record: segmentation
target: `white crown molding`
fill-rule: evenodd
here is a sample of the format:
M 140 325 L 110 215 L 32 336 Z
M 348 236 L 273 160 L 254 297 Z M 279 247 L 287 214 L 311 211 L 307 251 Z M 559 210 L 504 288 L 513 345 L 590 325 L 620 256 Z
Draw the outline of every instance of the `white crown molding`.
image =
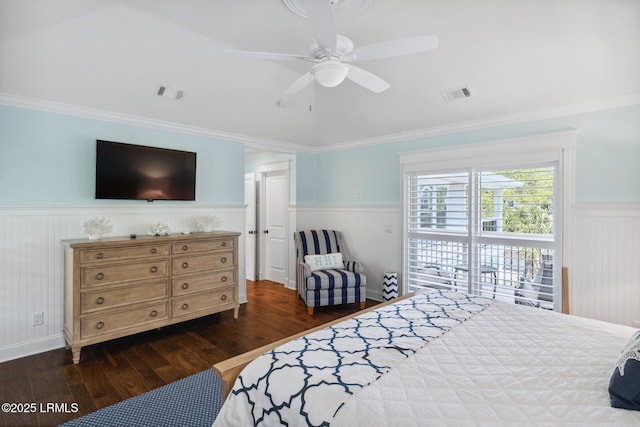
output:
M 219 139 L 225 141 L 242 143 L 248 148 L 266 151 L 293 152 L 308 149 L 306 147 L 279 141 L 220 131 L 143 117 L 73 105 L 0 92 L 0 105 L 15 107 L 77 117 L 92 119 L 115 123 L 176 132 Z
M 231 133 L 142 117 L 72 105 L 0 92 L 0 105 L 4 105 L 72 116 L 170 131 L 209 137 L 227 141 L 243 143 L 248 148 L 263 151 L 273 151 L 289 153 L 302 152 L 327 152 L 361 148 L 388 143 L 406 141 L 486 128 L 554 118 L 631 106 L 640 104 L 640 92 L 626 95 L 544 109 L 534 110 L 482 119 L 426 128 L 405 132 L 384 135 L 365 139 L 348 141 L 317 147 L 312 147 L 245 135 Z
M 365 139 L 324 146 L 314 150 L 319 152 L 326 151 L 334 151 L 361 148 L 368 146 L 396 142 L 407 141 L 461 132 L 533 121 L 542 120 L 587 113 L 636 105 L 640 105 L 640 92 L 627 95 L 581 103 L 567 105 L 545 109 L 528 111 L 482 119 L 437 126 L 406 132 L 386 135 Z

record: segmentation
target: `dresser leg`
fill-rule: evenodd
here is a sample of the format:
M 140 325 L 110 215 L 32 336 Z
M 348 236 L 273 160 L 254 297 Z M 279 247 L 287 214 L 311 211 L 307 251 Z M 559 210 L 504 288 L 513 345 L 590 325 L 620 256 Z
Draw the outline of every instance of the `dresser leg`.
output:
M 78 348 L 72 348 L 72 356 L 73 362 L 74 364 L 78 364 L 80 360 L 81 347 L 76 347 Z
M 239 313 L 239 306 L 238 304 L 235 308 L 234 306 L 234 319 L 238 319 Z

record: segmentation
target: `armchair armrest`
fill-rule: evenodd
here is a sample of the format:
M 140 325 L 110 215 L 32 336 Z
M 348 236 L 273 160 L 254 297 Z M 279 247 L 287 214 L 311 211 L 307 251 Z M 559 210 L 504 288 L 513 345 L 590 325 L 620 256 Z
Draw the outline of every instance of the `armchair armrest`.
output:
M 302 272 L 303 273 L 303 277 L 310 277 L 311 275 L 311 268 L 309 264 L 308 263 L 300 262 L 298 264 L 298 270 Z
M 344 261 L 344 268 L 349 271 L 351 271 L 355 273 L 362 273 L 364 272 L 364 268 L 363 264 L 357 261 Z

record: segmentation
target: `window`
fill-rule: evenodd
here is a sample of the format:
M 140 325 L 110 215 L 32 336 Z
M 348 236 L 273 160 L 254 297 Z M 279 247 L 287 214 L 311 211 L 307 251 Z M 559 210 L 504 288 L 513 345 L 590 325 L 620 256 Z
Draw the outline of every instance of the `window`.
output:
M 426 161 L 415 161 L 415 155 L 401 157 L 404 171 L 405 221 L 404 287 L 406 291 L 428 288 L 456 289 L 511 303 L 523 304 L 548 309 L 560 309 L 562 252 L 562 185 L 560 181 L 562 166 L 562 152 L 557 149 L 525 156 L 505 154 L 503 150 L 488 150 L 499 154 L 468 155 L 464 148 L 449 151 L 445 162 L 442 153 L 429 154 L 423 157 Z

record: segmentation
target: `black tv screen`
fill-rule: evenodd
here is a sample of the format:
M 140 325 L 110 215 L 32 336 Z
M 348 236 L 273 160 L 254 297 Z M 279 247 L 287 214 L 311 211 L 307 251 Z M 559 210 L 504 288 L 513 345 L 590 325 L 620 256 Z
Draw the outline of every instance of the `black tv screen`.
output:
M 136 145 L 101 140 L 97 140 L 96 157 L 96 199 L 109 199 L 158 200 L 174 200 L 191 201 L 195 200 L 196 169 L 196 153 L 192 152 Z

